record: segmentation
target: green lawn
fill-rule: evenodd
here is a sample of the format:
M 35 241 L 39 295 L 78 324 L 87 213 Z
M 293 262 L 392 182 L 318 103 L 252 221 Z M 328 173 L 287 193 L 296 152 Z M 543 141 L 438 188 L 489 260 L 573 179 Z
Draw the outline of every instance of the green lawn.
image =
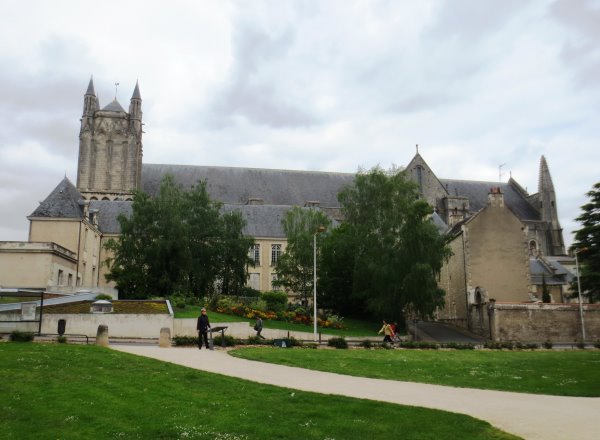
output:
M 343 330 L 333 329 L 328 328 L 324 329 L 320 327 L 318 329 L 321 333 L 339 336 L 357 337 L 355 336 L 376 336 L 381 326 L 379 323 L 374 323 L 352 319 L 344 319 L 344 324 L 347 328 Z M 290 323 L 282 321 L 264 320 L 262 325 L 266 328 L 278 329 L 303 332 L 313 332 L 314 327 L 295 323 Z M 254 325 L 255 319 L 246 319 L 236 315 L 231 315 L 212 311 L 208 311 L 209 318 L 211 322 L 250 322 Z M 198 318 L 200 307 L 188 307 L 184 309 L 174 309 L 175 314 L 175 318 Z
M 322 350 L 257 348 L 242 348 L 229 353 L 243 358 L 357 376 L 463 387 L 555 395 L 600 397 L 600 351 L 543 351 L 433 350 Z
M 0 439 L 106 439 L 113 438 L 136 439 L 355 439 L 511 439 L 518 438 L 493 428 L 488 423 L 466 416 L 440 411 L 304 392 L 264 385 L 204 372 L 94 346 L 28 343 L 0 343 L 0 397 Z

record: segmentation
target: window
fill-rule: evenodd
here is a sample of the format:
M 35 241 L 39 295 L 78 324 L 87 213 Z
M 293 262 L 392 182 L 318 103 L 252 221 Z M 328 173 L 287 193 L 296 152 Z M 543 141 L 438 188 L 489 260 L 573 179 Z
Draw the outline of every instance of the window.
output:
M 58 270 L 57 283 L 58 286 L 62 286 L 63 284 L 63 280 L 64 274 L 63 270 Z
M 72 286 L 73 280 L 73 274 L 68 274 L 68 277 L 67 286 Z
M 248 255 L 251 260 L 257 265 L 260 265 L 260 245 L 258 244 L 253 244 L 255 245 L 251 245 Z
M 274 285 L 273 282 L 277 280 L 278 278 L 277 273 L 271 273 L 271 288 L 273 291 L 277 291 L 281 290 L 281 286 Z
M 249 273 L 248 276 L 248 284 L 251 288 L 256 290 L 260 290 L 260 274 L 258 273 Z
M 275 244 L 271 245 L 271 264 L 274 265 L 277 263 L 281 254 L 282 245 L 280 244 Z
M 538 246 L 536 241 L 535 240 L 531 240 L 529 243 L 529 252 L 531 256 L 536 256 L 538 253 Z

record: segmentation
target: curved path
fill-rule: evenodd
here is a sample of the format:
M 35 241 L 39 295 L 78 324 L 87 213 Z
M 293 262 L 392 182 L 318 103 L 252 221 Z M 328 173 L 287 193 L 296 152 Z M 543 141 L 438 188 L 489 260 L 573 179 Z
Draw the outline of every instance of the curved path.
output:
M 220 350 L 211 351 L 192 348 L 161 348 L 153 346 L 110 345 L 114 349 L 133 354 L 152 358 L 188 367 L 267 384 L 307 391 L 381 401 L 437 409 L 464 414 L 487 421 L 496 427 L 527 439 L 551 440 L 568 439 L 600 439 L 600 398 L 564 397 L 482 390 L 356 377 L 246 360 L 233 357 Z

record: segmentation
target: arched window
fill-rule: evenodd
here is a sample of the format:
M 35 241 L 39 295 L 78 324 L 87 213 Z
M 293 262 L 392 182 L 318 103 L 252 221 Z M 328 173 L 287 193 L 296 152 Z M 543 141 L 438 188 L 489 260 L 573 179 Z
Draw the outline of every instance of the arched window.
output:
M 529 254 L 532 256 L 536 256 L 538 253 L 538 245 L 536 241 L 534 240 L 530 240 L 529 243 Z

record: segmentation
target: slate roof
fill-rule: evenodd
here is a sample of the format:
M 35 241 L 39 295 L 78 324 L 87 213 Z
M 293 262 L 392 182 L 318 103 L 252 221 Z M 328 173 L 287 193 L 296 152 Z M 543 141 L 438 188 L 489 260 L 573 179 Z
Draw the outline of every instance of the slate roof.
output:
M 499 187 L 503 193 L 506 206 L 510 208 L 521 220 L 540 220 L 539 212 L 522 196 L 518 189 L 507 183 L 472 181 L 445 179 L 440 179 L 443 185 L 447 188 L 450 195 L 466 196 L 469 200 L 470 212 L 476 212 L 487 206 L 488 200 L 488 194 L 491 187 Z
M 353 183 L 355 174 L 349 173 L 319 172 L 228 167 L 152 164 L 143 164 L 142 173 L 142 190 L 151 195 L 156 195 L 162 177 L 167 173 L 172 174 L 177 182 L 187 189 L 196 184 L 200 180 L 206 180 L 208 192 L 213 199 L 230 204 L 245 204 L 248 200 L 253 198 L 262 199 L 265 205 L 291 205 L 304 206 L 306 201 L 318 201 L 322 207 L 338 207 L 337 195 L 344 187 Z
M 439 232 L 443 234 L 444 233 L 448 230 L 448 226 L 444 221 L 439 215 L 437 212 L 433 212 L 431 219 L 434 224 L 437 228 Z
M 222 207 L 222 213 L 236 212 L 240 212 L 246 223 L 243 231 L 244 235 L 255 237 L 262 237 L 285 238 L 286 236 L 281 223 L 287 212 L 292 209 L 292 206 L 280 205 L 237 205 L 227 204 Z
M 105 111 L 121 112 L 125 112 L 125 111 L 118 101 L 117 102 L 116 97 L 112 102 L 105 106 L 102 110 Z
M 530 258 L 529 263 L 531 279 L 532 284 L 542 285 L 544 278 L 547 285 L 561 285 L 572 282 L 575 278 L 573 274 L 569 271 L 557 261 L 553 259 L 553 260 L 543 257 L 542 259 L 538 258 Z
M 94 201 L 90 201 L 89 208 L 91 211 L 96 209 L 98 213 L 97 215 L 98 227 L 104 234 L 120 234 L 120 225 L 117 219 L 119 214 L 124 214 L 127 216 L 131 215 L 132 211 L 132 201 L 118 201 L 96 200 Z
M 139 84 L 137 80 L 136 82 L 136 87 L 135 85 L 134 91 L 132 95 L 132 99 L 140 99 L 141 101 L 141 95 L 139 89 Z
M 70 181 L 66 176 L 40 205 L 34 211 L 29 217 L 67 218 L 71 218 L 78 219 L 82 218 L 83 212 L 82 206 L 78 202 L 83 200 L 81 195 L 74 185 Z

